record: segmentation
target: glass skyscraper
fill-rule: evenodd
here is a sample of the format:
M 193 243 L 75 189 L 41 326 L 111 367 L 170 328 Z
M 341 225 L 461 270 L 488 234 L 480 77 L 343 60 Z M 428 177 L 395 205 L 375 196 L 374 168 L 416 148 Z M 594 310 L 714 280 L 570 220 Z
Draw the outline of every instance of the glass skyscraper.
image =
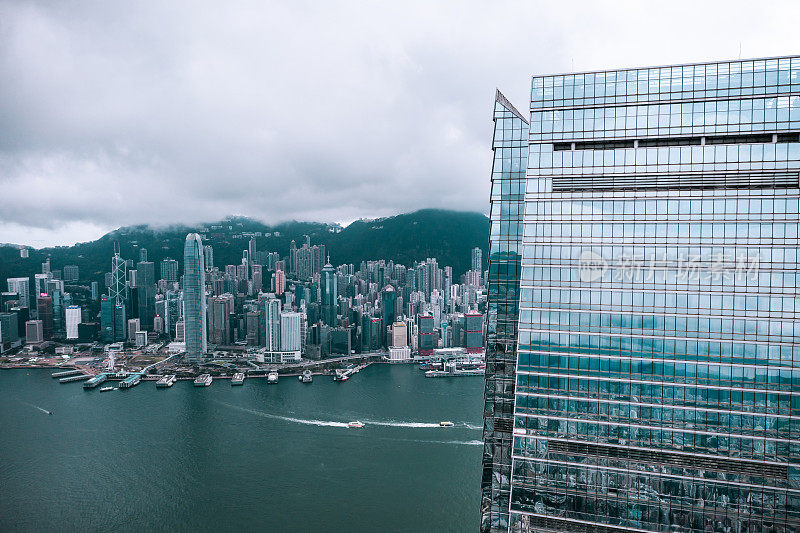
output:
M 493 164 L 491 186 L 490 233 L 487 314 L 487 334 L 483 442 L 484 440 L 481 507 L 481 529 L 485 531 L 505 531 L 508 525 L 516 354 L 519 292 L 523 228 L 523 219 L 529 132 L 528 120 L 498 91 L 496 95 L 494 114 Z
M 800 56 L 537 77 L 533 77 L 522 231 L 516 354 L 503 357 L 497 348 L 501 302 L 511 318 L 516 309 L 499 287 L 516 282 L 512 270 L 503 275 L 503 243 L 513 241 L 517 218 L 495 189 L 513 167 L 513 151 L 506 159 L 506 121 L 525 121 L 499 96 L 495 109 L 495 159 L 493 173 L 482 529 L 486 531 L 799 531 L 800 527 L 800 300 L 797 289 L 800 194 Z M 510 393 L 514 397 L 510 480 L 503 439 Z M 499 371 L 501 362 L 516 368 Z
M 207 305 L 205 293 L 205 281 L 204 250 L 200 236 L 195 233 L 187 235 L 184 251 L 184 271 L 183 290 L 184 312 L 184 332 L 186 348 L 186 360 L 190 362 L 200 362 L 207 350 Z

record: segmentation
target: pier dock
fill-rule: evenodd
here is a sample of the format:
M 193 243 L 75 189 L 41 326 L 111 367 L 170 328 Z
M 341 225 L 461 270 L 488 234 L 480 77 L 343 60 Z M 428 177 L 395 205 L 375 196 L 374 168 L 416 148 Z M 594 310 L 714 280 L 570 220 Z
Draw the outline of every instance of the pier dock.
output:
M 89 374 L 84 374 L 79 371 L 78 372 L 79 375 L 71 375 L 67 377 L 60 378 L 59 381 L 61 383 L 66 383 L 85 380 L 89 379 L 93 377 Z
M 108 380 L 108 373 L 101 373 L 91 378 L 82 385 L 86 389 L 94 388 Z
M 130 388 L 135 386 L 139 384 L 143 375 L 142 373 L 136 373 L 132 374 L 128 377 L 121 381 L 118 387 L 121 388 Z
M 68 370 L 55 372 L 51 374 L 52 378 L 61 378 L 69 376 L 73 376 L 78 374 L 82 374 L 82 371 L 77 369 L 72 369 Z

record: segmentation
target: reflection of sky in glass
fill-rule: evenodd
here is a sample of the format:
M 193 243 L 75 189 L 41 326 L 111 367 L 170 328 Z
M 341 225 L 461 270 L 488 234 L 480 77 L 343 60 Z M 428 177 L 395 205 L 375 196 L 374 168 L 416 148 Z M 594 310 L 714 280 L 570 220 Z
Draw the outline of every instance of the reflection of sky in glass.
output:
M 617 527 L 613 530 L 677 528 L 692 531 L 800 526 L 800 518 L 786 511 L 800 509 L 800 433 L 800 369 L 800 298 L 797 294 L 800 215 L 800 59 L 792 58 L 534 78 L 521 272 L 511 508 L 512 528 L 567 530 L 579 521 Z

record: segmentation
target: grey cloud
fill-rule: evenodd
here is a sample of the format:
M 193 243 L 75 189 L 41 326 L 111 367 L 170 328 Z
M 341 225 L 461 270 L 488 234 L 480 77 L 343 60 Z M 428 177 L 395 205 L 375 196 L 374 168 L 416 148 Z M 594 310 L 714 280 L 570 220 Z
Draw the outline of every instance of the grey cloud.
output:
M 367 2 L 205 3 L 9 2 L 0 4 L 0 242 L 25 241 L 24 228 L 57 228 L 76 223 L 102 230 L 130 224 L 204 221 L 238 213 L 271 222 L 289 219 L 348 220 L 427 207 L 487 210 L 492 98 L 497 85 L 524 111 L 531 74 L 736 57 L 740 39 L 746 56 L 792 53 L 798 8 L 789 2 L 747 19 L 734 14 L 753 10 L 747 3 L 675 3 L 667 13 L 651 12 L 650 4 L 562 3 L 405 2 L 397 5 Z M 62 230 L 57 239 L 71 241 Z

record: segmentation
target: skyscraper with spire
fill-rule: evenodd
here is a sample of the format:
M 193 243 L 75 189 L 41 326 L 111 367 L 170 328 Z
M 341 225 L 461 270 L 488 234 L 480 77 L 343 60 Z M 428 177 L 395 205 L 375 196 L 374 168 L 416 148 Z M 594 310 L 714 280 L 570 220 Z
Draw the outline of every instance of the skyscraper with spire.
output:
M 205 277 L 204 250 L 200 236 L 195 233 L 187 234 L 184 251 L 184 324 L 186 351 L 186 361 L 191 362 L 200 362 L 207 349 L 207 316 L 205 290 Z
M 323 321 L 327 324 L 332 327 L 336 326 L 337 310 L 337 293 L 336 272 L 333 266 L 328 261 L 321 270 L 321 289 L 322 309 Z

